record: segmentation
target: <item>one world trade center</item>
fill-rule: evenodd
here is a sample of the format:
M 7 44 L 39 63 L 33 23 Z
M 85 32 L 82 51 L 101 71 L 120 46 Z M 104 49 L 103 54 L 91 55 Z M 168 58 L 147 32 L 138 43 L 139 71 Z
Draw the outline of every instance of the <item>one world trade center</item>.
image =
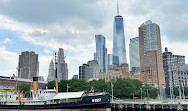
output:
M 117 66 L 119 66 L 123 63 L 127 63 L 126 52 L 125 43 L 124 30 L 123 17 L 119 15 L 119 11 L 118 2 L 117 5 L 117 16 L 114 17 L 114 21 L 113 34 L 113 64 Z

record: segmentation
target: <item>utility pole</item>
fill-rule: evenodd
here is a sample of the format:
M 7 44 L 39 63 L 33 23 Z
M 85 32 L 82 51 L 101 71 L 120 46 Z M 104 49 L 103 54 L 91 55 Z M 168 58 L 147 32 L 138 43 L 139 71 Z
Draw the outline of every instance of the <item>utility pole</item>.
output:
M 147 102 L 149 98 L 148 88 L 147 91 Z
M 18 72 L 18 67 L 16 67 L 16 84 L 15 89 L 17 92 L 17 84 Z
M 67 93 L 68 91 L 68 90 L 70 87 L 67 83 Z
M 141 90 L 141 103 L 142 101 L 142 88 L 140 88 Z
M 113 86 L 114 86 L 111 81 L 111 85 L 112 95 L 112 103 L 113 101 Z

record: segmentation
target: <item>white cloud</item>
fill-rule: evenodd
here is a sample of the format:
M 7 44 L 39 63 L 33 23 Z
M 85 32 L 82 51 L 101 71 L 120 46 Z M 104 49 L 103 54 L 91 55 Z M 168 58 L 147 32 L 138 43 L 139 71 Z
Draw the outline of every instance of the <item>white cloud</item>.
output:
M 44 52 L 47 54 L 51 54 L 52 52 L 50 50 L 46 49 L 44 49 Z
M 9 38 L 5 38 L 3 41 L 4 44 L 11 43 L 11 40 Z
M 10 52 L 5 49 L 5 47 L 0 46 L 0 63 L 1 61 L 0 68 L 0 75 L 5 76 L 12 76 L 13 72 L 15 75 L 16 71 L 16 68 L 18 64 L 18 54 L 14 52 Z

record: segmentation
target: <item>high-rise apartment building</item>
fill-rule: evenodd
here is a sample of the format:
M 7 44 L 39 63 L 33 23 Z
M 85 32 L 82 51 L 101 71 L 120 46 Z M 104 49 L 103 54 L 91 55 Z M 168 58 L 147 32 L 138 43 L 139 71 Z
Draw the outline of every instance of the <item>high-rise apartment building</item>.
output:
M 87 81 L 92 78 L 92 71 L 91 67 L 87 64 L 83 64 L 82 66 L 79 66 L 79 79 Z
M 185 82 L 185 86 L 187 86 L 188 84 L 186 79 L 184 80 L 183 80 L 185 75 L 186 76 L 187 76 L 187 72 L 188 70 L 186 70 L 185 60 L 185 56 L 177 55 L 175 55 L 170 52 L 169 52 L 167 48 L 165 48 L 165 52 L 163 54 L 163 65 L 164 69 L 165 77 L 166 86 L 173 87 L 175 87 L 183 84 L 183 86 Z M 181 84 L 181 81 L 185 81 L 184 82 Z
M 92 78 L 90 78 L 94 80 L 95 78 L 95 80 L 98 79 L 99 74 L 100 70 L 100 68 L 97 60 L 90 60 L 92 61 L 88 61 L 88 63 L 87 63 L 91 69 L 92 71 Z
M 113 34 L 113 64 L 117 66 L 121 65 L 123 63 L 127 63 L 126 52 L 125 44 L 124 29 L 123 17 L 119 15 L 119 10 L 117 6 L 117 16 L 114 17 L 114 21 Z
M 97 60 L 100 67 L 100 72 L 106 72 L 108 70 L 107 63 L 107 53 L 106 44 L 105 37 L 102 35 L 95 35 L 96 45 L 96 53 L 94 53 L 94 60 Z
M 160 32 L 160 28 L 156 23 L 152 23 L 152 21 L 148 20 L 139 27 L 139 45 L 140 61 L 141 79 L 142 82 L 146 84 L 153 84 L 156 86 L 160 87 L 165 85 L 165 79 L 163 67 L 162 53 L 161 48 L 161 41 Z
M 132 72 L 133 69 L 140 68 L 140 61 L 139 46 L 139 38 L 137 37 L 130 39 L 129 49 L 129 53 L 130 57 L 129 55 L 130 59 L 130 69 Z
M 58 80 L 68 80 L 68 66 L 66 62 L 65 64 L 65 60 L 64 51 L 62 48 L 59 48 L 58 53 L 58 58 L 57 56 L 58 61 L 57 59 L 58 63 L 57 70 L 57 74 Z
M 91 60 L 90 62 L 89 60 L 87 64 L 83 64 L 82 66 L 79 66 L 79 79 L 86 80 L 84 81 L 97 80 L 99 75 L 100 70 L 99 72 L 100 68 L 97 60 Z
M 53 60 L 52 59 L 49 65 L 48 77 L 47 80 L 48 82 L 51 81 L 55 80 L 55 69 Z
M 39 76 L 39 65 L 38 58 L 38 54 L 34 54 L 36 53 L 32 51 L 24 51 L 26 52 L 22 52 L 21 55 L 19 55 L 18 71 L 18 78 L 33 79 L 34 76 Z
M 112 54 L 108 54 L 108 64 L 107 62 L 108 70 L 109 70 L 110 65 L 114 64 L 113 63 L 113 58 Z

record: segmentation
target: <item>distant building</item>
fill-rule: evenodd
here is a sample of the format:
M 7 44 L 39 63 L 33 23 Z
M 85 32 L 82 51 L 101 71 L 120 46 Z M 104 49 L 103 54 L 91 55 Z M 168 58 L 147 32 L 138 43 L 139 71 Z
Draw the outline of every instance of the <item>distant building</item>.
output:
M 140 68 L 140 61 L 139 46 L 139 38 L 137 37 L 130 39 L 129 49 L 130 61 L 130 69 L 132 72 L 132 68 L 136 69 L 134 68 Z
M 163 64 L 161 46 L 160 28 L 156 23 L 152 23 L 152 21 L 148 20 L 139 27 L 139 45 L 140 61 L 141 79 L 141 81 L 145 84 L 153 84 L 157 87 L 160 87 L 165 85 L 165 77 L 163 68 Z
M 19 78 L 15 79 L 17 78 L 13 77 L 0 76 L 0 89 L 4 90 L 8 90 L 15 89 L 16 85 L 16 79 L 17 81 L 17 86 L 18 86 L 22 84 L 28 84 L 33 85 L 33 80 L 29 79 Z M 40 81 L 39 79 L 39 88 L 42 88 L 46 86 L 47 82 L 45 81 Z
M 57 68 L 57 72 L 58 80 L 68 80 L 68 66 L 66 62 L 65 61 L 64 50 L 61 48 L 59 48 L 58 53 L 57 61 L 58 63 Z
M 118 69 L 118 66 L 111 64 L 113 65 L 109 65 L 109 70 L 114 70 Z
M 88 63 L 87 63 L 91 69 L 92 71 L 92 79 L 98 79 L 99 74 L 100 70 L 100 68 L 97 60 L 91 60 L 93 61 L 88 61 Z
M 117 14 L 114 18 L 113 34 L 113 54 L 112 52 L 113 56 L 113 65 L 119 66 L 120 65 L 123 63 L 127 63 L 126 50 L 125 45 L 126 47 L 125 42 L 124 31 L 124 27 L 123 18 L 120 14 L 119 16 L 119 10 L 117 10 Z
M 107 66 L 108 64 L 108 68 L 109 70 L 109 66 L 113 64 L 113 58 L 112 54 L 108 54 L 108 61 Z
M 55 80 L 55 69 L 53 60 L 52 59 L 49 65 L 49 68 L 47 80 L 48 82 L 51 81 Z
M 44 76 L 39 76 L 38 79 L 40 81 L 45 81 Z
M 106 44 L 105 37 L 102 35 L 95 35 L 96 45 L 96 53 L 94 53 L 94 60 L 97 60 L 100 67 L 100 72 L 106 72 L 108 70 L 107 63 L 107 53 Z
M 136 79 L 140 80 L 140 74 L 134 74 L 127 72 L 126 73 L 126 69 L 120 68 L 116 70 L 110 70 L 106 73 L 104 72 L 100 72 L 99 75 L 99 79 L 104 79 L 105 81 L 109 81 L 113 79 L 123 78 Z
M 34 54 L 36 53 L 32 51 L 24 51 L 26 52 L 22 52 L 21 55 L 19 55 L 18 71 L 18 78 L 32 79 L 34 76 L 39 76 L 39 65 L 38 58 L 38 54 Z
M 131 73 L 134 74 L 140 74 L 140 67 L 132 67 L 132 69 Z
M 129 64 L 127 63 L 123 63 L 118 67 L 121 68 L 122 68 L 126 70 L 126 72 L 129 72 Z
M 73 75 L 73 79 L 79 79 L 79 76 L 77 75 Z
M 89 60 L 87 64 L 83 64 L 82 66 L 79 66 L 79 79 L 86 80 L 84 81 L 97 80 L 99 75 L 100 70 L 99 72 L 100 68 L 97 60 L 91 60 L 90 62 Z
M 186 67 L 185 60 L 185 56 L 177 55 L 175 55 L 170 52 L 169 52 L 167 48 L 165 48 L 165 52 L 163 54 L 163 65 L 165 76 L 166 87 L 167 86 L 176 87 L 180 85 L 187 86 L 188 86 L 188 79 L 187 81 L 188 75 L 187 76 L 188 72 L 188 71 Z
M 79 66 L 79 79 L 87 81 L 92 78 L 92 70 L 88 64 L 84 64 L 81 66 Z

